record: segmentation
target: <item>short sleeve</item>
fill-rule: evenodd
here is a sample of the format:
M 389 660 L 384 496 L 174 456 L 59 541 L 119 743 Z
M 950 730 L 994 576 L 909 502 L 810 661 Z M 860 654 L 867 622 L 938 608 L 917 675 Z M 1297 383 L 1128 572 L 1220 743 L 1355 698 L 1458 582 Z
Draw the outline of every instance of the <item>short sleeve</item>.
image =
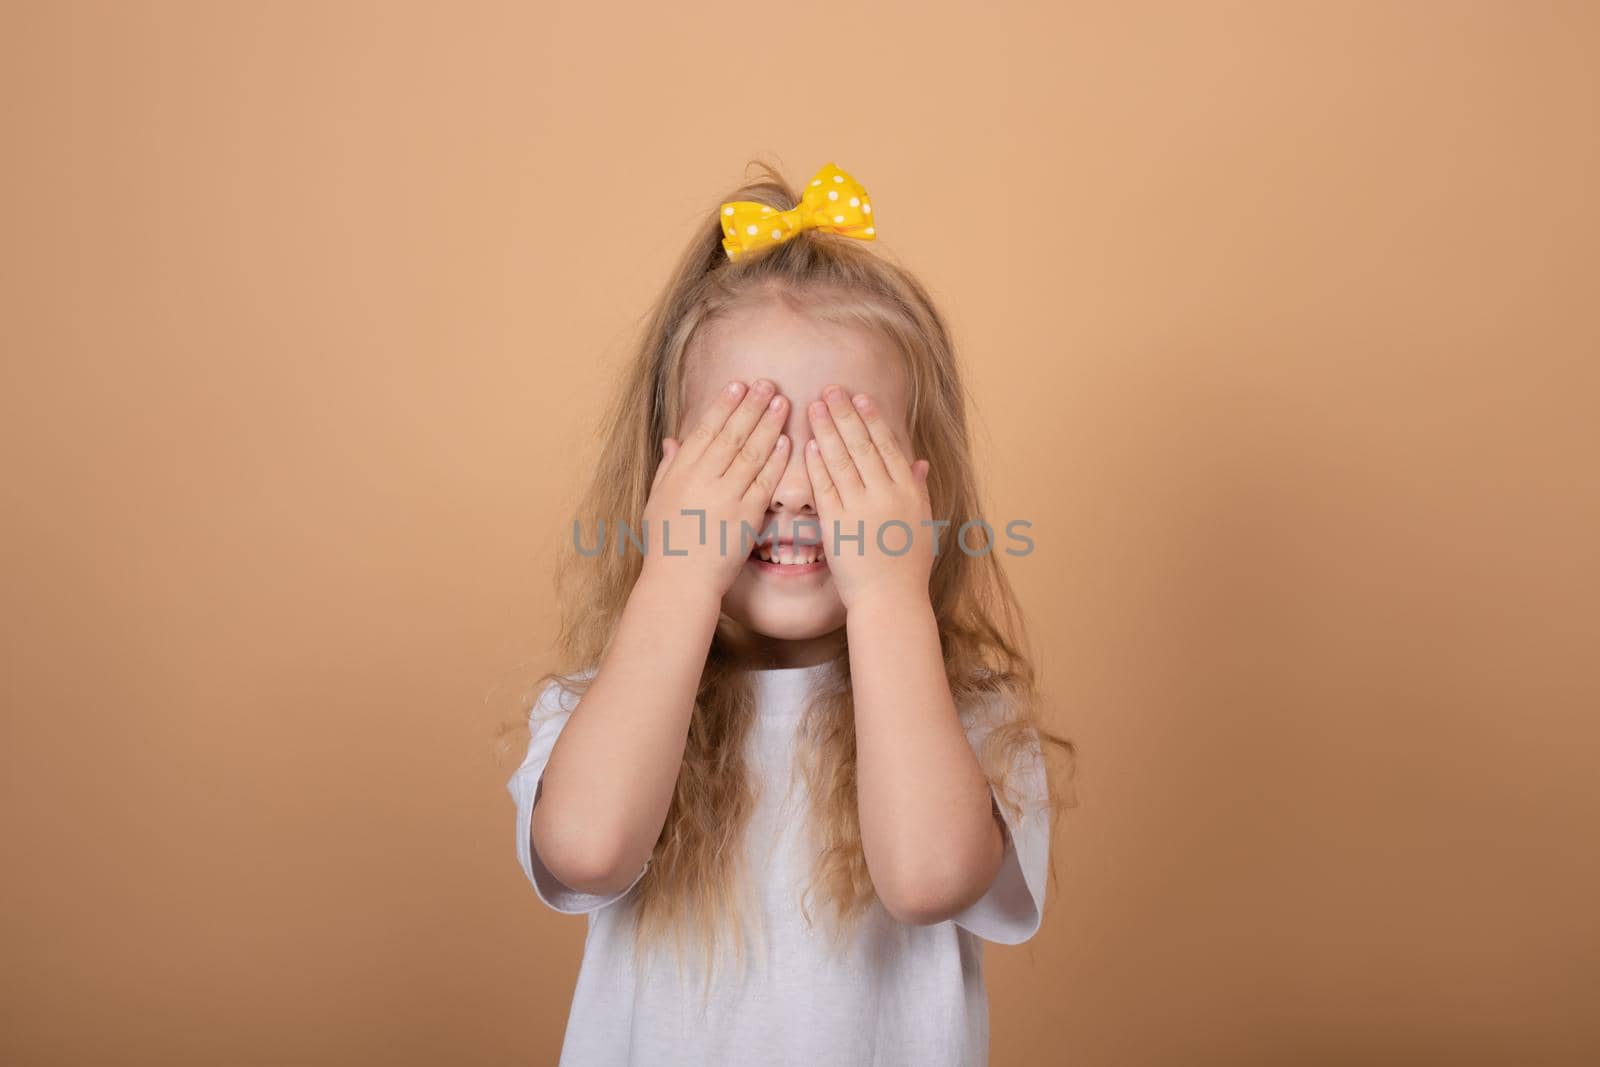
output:
M 1013 764 L 1013 787 L 1022 803 L 1022 813 L 1015 815 L 999 801 L 993 785 L 990 793 L 1006 827 L 1006 845 L 999 872 L 984 896 L 952 919 L 957 925 L 986 940 L 1002 944 L 1019 944 L 1031 938 L 1041 925 L 1049 863 L 1050 832 L 1046 775 L 1042 757 L 1035 746 Z M 993 726 L 987 721 L 967 727 L 968 738 L 975 752 L 981 752 L 981 743 Z
M 631 892 L 649 868 L 648 859 L 627 888 L 613 894 L 590 894 L 571 888 L 554 876 L 544 864 L 533 847 L 531 836 L 532 813 L 542 790 L 542 776 L 557 739 L 576 707 L 577 698 L 553 682 L 540 696 L 530 714 L 530 741 L 527 756 L 508 782 L 508 790 L 516 804 L 516 850 L 521 866 L 540 900 L 552 909 L 563 914 L 582 914 L 595 911 L 617 901 Z

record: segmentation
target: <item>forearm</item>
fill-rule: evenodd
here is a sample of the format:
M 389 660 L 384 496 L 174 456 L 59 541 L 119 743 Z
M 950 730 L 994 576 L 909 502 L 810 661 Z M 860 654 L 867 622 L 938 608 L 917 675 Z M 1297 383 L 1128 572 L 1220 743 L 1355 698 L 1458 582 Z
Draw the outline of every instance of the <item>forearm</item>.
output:
M 850 608 L 847 624 L 855 712 L 858 810 L 863 847 L 874 884 L 886 907 L 904 922 L 935 923 L 959 912 L 980 897 L 997 873 L 1005 848 L 1001 828 L 994 816 L 990 787 L 958 717 L 945 673 L 936 621 L 928 597 L 907 595 L 866 601 Z
M 542 792 L 533 819 L 534 847 L 555 876 L 575 888 L 597 893 L 624 888 L 650 856 L 664 824 L 679 773 L 697 690 L 720 610 L 720 599 L 710 591 L 695 591 L 647 574 L 637 582 L 623 611 L 616 634 L 580 704 L 558 738 L 544 772 Z

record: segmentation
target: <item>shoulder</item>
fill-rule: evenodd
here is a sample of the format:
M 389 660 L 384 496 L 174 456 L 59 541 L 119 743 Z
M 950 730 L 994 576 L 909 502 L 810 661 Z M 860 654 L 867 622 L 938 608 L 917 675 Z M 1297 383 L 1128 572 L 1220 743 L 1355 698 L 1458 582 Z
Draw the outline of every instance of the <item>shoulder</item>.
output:
M 518 771 L 519 775 L 531 774 L 536 778 L 542 771 L 544 762 L 549 758 L 555 744 L 581 699 L 583 691 L 596 672 L 592 668 L 568 674 L 548 673 L 537 687 L 538 692 L 527 715 L 527 753 Z
M 547 675 L 530 709 L 529 720 L 531 727 L 547 719 L 564 719 L 576 709 L 588 685 L 597 673 L 597 667 L 590 666 L 578 671 L 564 674 Z
M 970 735 L 985 736 L 998 727 L 1017 720 L 1021 713 L 1015 693 L 1003 678 L 981 667 L 965 685 L 960 686 L 955 698 L 959 718 Z
M 971 746 L 990 777 L 1008 781 L 1014 773 L 1021 772 L 1031 793 L 1043 771 L 1042 739 L 1033 725 L 1035 721 L 1016 695 L 1001 681 L 989 686 L 968 689 L 957 701 L 961 724 Z

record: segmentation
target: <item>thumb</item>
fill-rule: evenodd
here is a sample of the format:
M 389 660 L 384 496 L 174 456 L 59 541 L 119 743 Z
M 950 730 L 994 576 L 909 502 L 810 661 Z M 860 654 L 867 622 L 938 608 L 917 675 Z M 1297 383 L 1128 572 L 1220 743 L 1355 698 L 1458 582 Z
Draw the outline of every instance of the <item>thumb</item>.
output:
M 661 478 L 671 464 L 673 458 L 677 453 L 681 444 L 673 437 L 664 437 L 662 443 L 662 459 L 658 467 L 652 485 L 658 484 Z

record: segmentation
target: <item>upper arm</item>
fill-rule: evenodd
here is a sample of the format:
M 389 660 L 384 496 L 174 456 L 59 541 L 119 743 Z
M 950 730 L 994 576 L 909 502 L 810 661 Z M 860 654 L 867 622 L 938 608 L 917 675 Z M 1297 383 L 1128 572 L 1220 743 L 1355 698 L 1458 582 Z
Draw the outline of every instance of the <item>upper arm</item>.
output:
M 642 878 L 649 865 L 648 858 L 626 886 L 607 892 L 587 892 L 568 884 L 555 875 L 541 857 L 533 841 L 533 816 L 541 794 L 543 773 L 557 739 L 577 703 L 553 684 L 540 697 L 530 715 L 530 742 L 526 757 L 508 782 L 507 788 L 516 804 L 516 849 L 520 865 L 540 900 L 554 910 L 568 914 L 587 913 L 612 903 L 627 895 Z
M 1014 814 L 1000 802 L 991 782 L 991 798 L 1000 833 L 998 868 L 982 895 L 952 919 L 956 924 L 985 939 L 1004 944 L 1018 944 L 1031 938 L 1041 924 L 1049 862 L 1050 833 L 1046 778 L 1042 758 L 1035 749 L 1012 765 L 1013 789 L 1022 802 L 1022 811 Z M 987 732 L 980 727 L 968 732 L 976 750 Z

